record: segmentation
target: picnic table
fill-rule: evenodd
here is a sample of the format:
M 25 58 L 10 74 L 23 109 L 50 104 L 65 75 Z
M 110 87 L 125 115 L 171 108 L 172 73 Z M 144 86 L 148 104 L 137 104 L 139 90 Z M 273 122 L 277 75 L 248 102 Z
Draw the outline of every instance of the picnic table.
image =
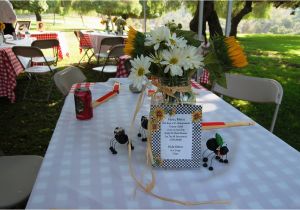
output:
M 23 39 L 21 40 L 8 40 L 7 43 L 0 45 L 0 96 L 9 97 L 7 98 L 11 101 L 9 102 L 14 102 L 16 98 L 15 97 L 15 92 L 14 92 L 16 85 L 16 78 L 23 70 L 23 68 L 21 64 L 13 52 L 12 49 L 13 46 L 30 46 L 33 40 L 34 39 Z M 29 62 L 29 60 L 24 58 L 20 59 L 26 67 Z
M 222 135 L 229 149 L 228 157 L 229 163 L 223 164 L 218 162 L 214 163 L 214 172 L 203 167 L 194 169 L 161 169 L 153 168 L 156 175 L 156 185 L 152 192 L 169 198 L 187 201 L 200 201 L 227 200 L 229 204 L 210 204 L 199 206 L 186 206 L 164 201 L 151 196 L 138 188 L 129 173 L 127 147 L 123 145 L 117 146 L 118 155 L 114 155 L 110 152 L 109 148 L 115 127 L 122 127 L 128 132 L 134 111 L 135 104 L 139 95 L 131 93 L 128 89 L 129 82 L 127 78 L 115 78 L 103 83 L 97 83 L 89 85 L 94 100 L 111 90 L 114 83 L 117 79 L 121 85 L 119 94 L 110 100 L 94 109 L 94 115 L 91 120 L 83 121 L 76 120 L 75 113 L 74 96 L 71 92 L 66 99 L 35 184 L 27 205 L 27 209 L 65 209 L 69 208 L 126 209 L 179 209 L 204 208 L 225 209 L 294 208 L 300 208 L 300 182 L 298 177 L 300 173 L 300 153 L 257 123 L 253 126 L 218 129 L 217 132 Z M 220 121 L 231 122 L 252 120 L 216 95 L 198 85 L 193 85 L 193 90 L 197 95 L 197 104 L 201 104 L 203 108 L 203 121 Z M 137 176 L 145 185 L 149 180 L 145 154 L 146 143 L 133 136 L 132 165 Z M 149 115 L 150 98 L 146 97 L 134 125 L 134 134 L 138 133 L 141 115 Z M 201 143 L 204 149 L 206 140 L 214 136 L 216 130 L 202 132 Z

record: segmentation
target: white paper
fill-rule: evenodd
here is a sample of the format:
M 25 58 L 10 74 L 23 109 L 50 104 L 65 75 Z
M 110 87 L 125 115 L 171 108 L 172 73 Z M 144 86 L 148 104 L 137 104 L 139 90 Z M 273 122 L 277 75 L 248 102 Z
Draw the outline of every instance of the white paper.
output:
M 161 123 L 161 144 L 161 159 L 192 159 L 192 118 L 191 114 L 177 114 L 172 116 L 168 115 L 165 118 Z

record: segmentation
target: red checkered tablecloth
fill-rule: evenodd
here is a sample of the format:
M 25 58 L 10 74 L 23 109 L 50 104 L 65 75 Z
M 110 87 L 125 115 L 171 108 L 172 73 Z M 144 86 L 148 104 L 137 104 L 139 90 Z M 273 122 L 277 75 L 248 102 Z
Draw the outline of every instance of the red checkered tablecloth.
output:
M 205 88 L 200 84 L 195 81 L 196 80 L 191 80 L 191 86 L 196 89 L 202 89 L 206 90 L 206 88 Z
M 83 48 L 93 48 L 90 38 L 89 34 L 85 34 L 84 32 L 83 37 L 80 38 L 79 45 L 80 53 L 81 53 Z
M 119 78 L 123 78 L 128 77 L 129 73 L 126 69 L 125 66 L 125 64 L 126 60 L 130 59 L 130 56 L 126 55 L 120 57 L 118 62 L 117 69 L 116 77 Z
M 14 54 L 11 48 L 7 47 L 9 48 L 0 48 L 0 96 L 4 96 L 9 98 L 8 99 L 12 102 L 16 101 L 15 100 L 15 95 L 14 90 L 16 86 L 16 77 L 23 71 L 23 67 L 22 66 L 15 55 Z
M 209 72 L 205 69 L 204 69 L 202 74 L 199 80 L 201 84 L 208 84 L 209 82 Z
M 69 56 L 69 53 L 67 51 L 66 42 L 62 34 L 58 32 L 35 32 L 31 34 L 30 33 L 30 37 L 33 37 L 37 39 L 37 40 L 41 40 L 56 39 L 58 40 L 60 44 L 59 43 L 58 52 L 58 58 L 62 60 L 64 55 Z M 21 35 L 24 36 L 26 35 Z

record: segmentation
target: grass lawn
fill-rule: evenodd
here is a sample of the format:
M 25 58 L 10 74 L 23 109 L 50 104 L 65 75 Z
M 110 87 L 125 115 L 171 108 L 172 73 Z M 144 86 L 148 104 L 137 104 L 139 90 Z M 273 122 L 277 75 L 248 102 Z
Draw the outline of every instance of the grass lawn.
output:
M 300 48 L 300 36 L 260 35 L 245 35 L 240 37 L 240 41 L 245 47 L 250 64 L 247 68 L 237 71 L 240 73 L 260 77 L 266 77 L 276 79 L 282 84 L 284 91 L 283 101 L 280 109 L 274 133 L 293 147 L 300 151 L 300 113 L 299 109 L 300 89 Z M 63 104 L 64 100 L 63 96 L 55 89 L 49 102 L 41 102 L 23 101 L 22 98 L 27 79 L 24 75 L 20 75 L 17 79 L 16 95 L 17 99 L 16 103 L 10 104 L 6 98 L 0 98 L 0 147 L 5 154 L 33 154 L 44 155 L 53 132 Z M 272 105 L 248 103 L 243 101 L 226 99 L 240 110 L 260 124 L 268 129 L 270 125 L 275 106 Z M 60 70 L 71 64 L 77 65 L 80 57 L 77 41 L 73 33 L 68 30 L 64 34 L 68 43 L 70 58 L 64 58 L 64 60 L 59 62 Z M 88 81 L 97 81 L 97 77 L 96 73 L 90 70 L 94 65 L 86 65 L 81 67 L 84 74 L 88 77 Z M 43 94 L 47 86 L 37 90 L 37 94 Z M 46 84 L 48 78 L 43 78 Z M 103 81 L 104 77 L 99 80 Z

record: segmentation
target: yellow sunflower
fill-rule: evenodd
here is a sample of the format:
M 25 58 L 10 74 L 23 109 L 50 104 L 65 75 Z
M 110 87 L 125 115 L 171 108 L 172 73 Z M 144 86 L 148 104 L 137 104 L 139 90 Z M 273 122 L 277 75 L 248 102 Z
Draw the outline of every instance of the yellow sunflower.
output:
M 99 22 L 102 24 L 106 24 L 107 22 L 108 21 L 103 19 Z
M 151 125 L 151 129 L 152 131 L 156 131 L 159 130 L 160 126 L 158 125 L 160 125 L 157 121 L 153 121 Z
M 118 17 L 115 16 L 112 20 L 113 23 L 115 23 L 118 18 Z
M 165 114 L 164 109 L 158 107 L 158 109 L 157 107 L 154 111 L 153 117 L 158 121 L 162 121 L 164 118 Z
M 192 114 L 192 122 L 195 122 L 193 123 L 197 122 L 202 119 L 202 112 L 198 111 L 194 111 Z
M 238 42 L 235 38 L 234 36 L 230 36 L 225 38 L 225 42 L 227 47 L 227 52 L 229 57 L 232 62 L 232 65 L 235 67 L 244 67 L 247 65 L 248 65 L 247 59 L 242 48 Z
M 125 39 L 125 46 L 124 51 L 126 55 L 132 56 L 132 55 L 134 51 L 134 43 L 136 36 L 137 32 L 134 28 L 130 26 L 129 29 L 128 33 L 128 37 L 126 41 Z
M 1 32 L 4 31 L 5 27 L 5 24 L 1 22 L 0 23 L 0 30 Z

